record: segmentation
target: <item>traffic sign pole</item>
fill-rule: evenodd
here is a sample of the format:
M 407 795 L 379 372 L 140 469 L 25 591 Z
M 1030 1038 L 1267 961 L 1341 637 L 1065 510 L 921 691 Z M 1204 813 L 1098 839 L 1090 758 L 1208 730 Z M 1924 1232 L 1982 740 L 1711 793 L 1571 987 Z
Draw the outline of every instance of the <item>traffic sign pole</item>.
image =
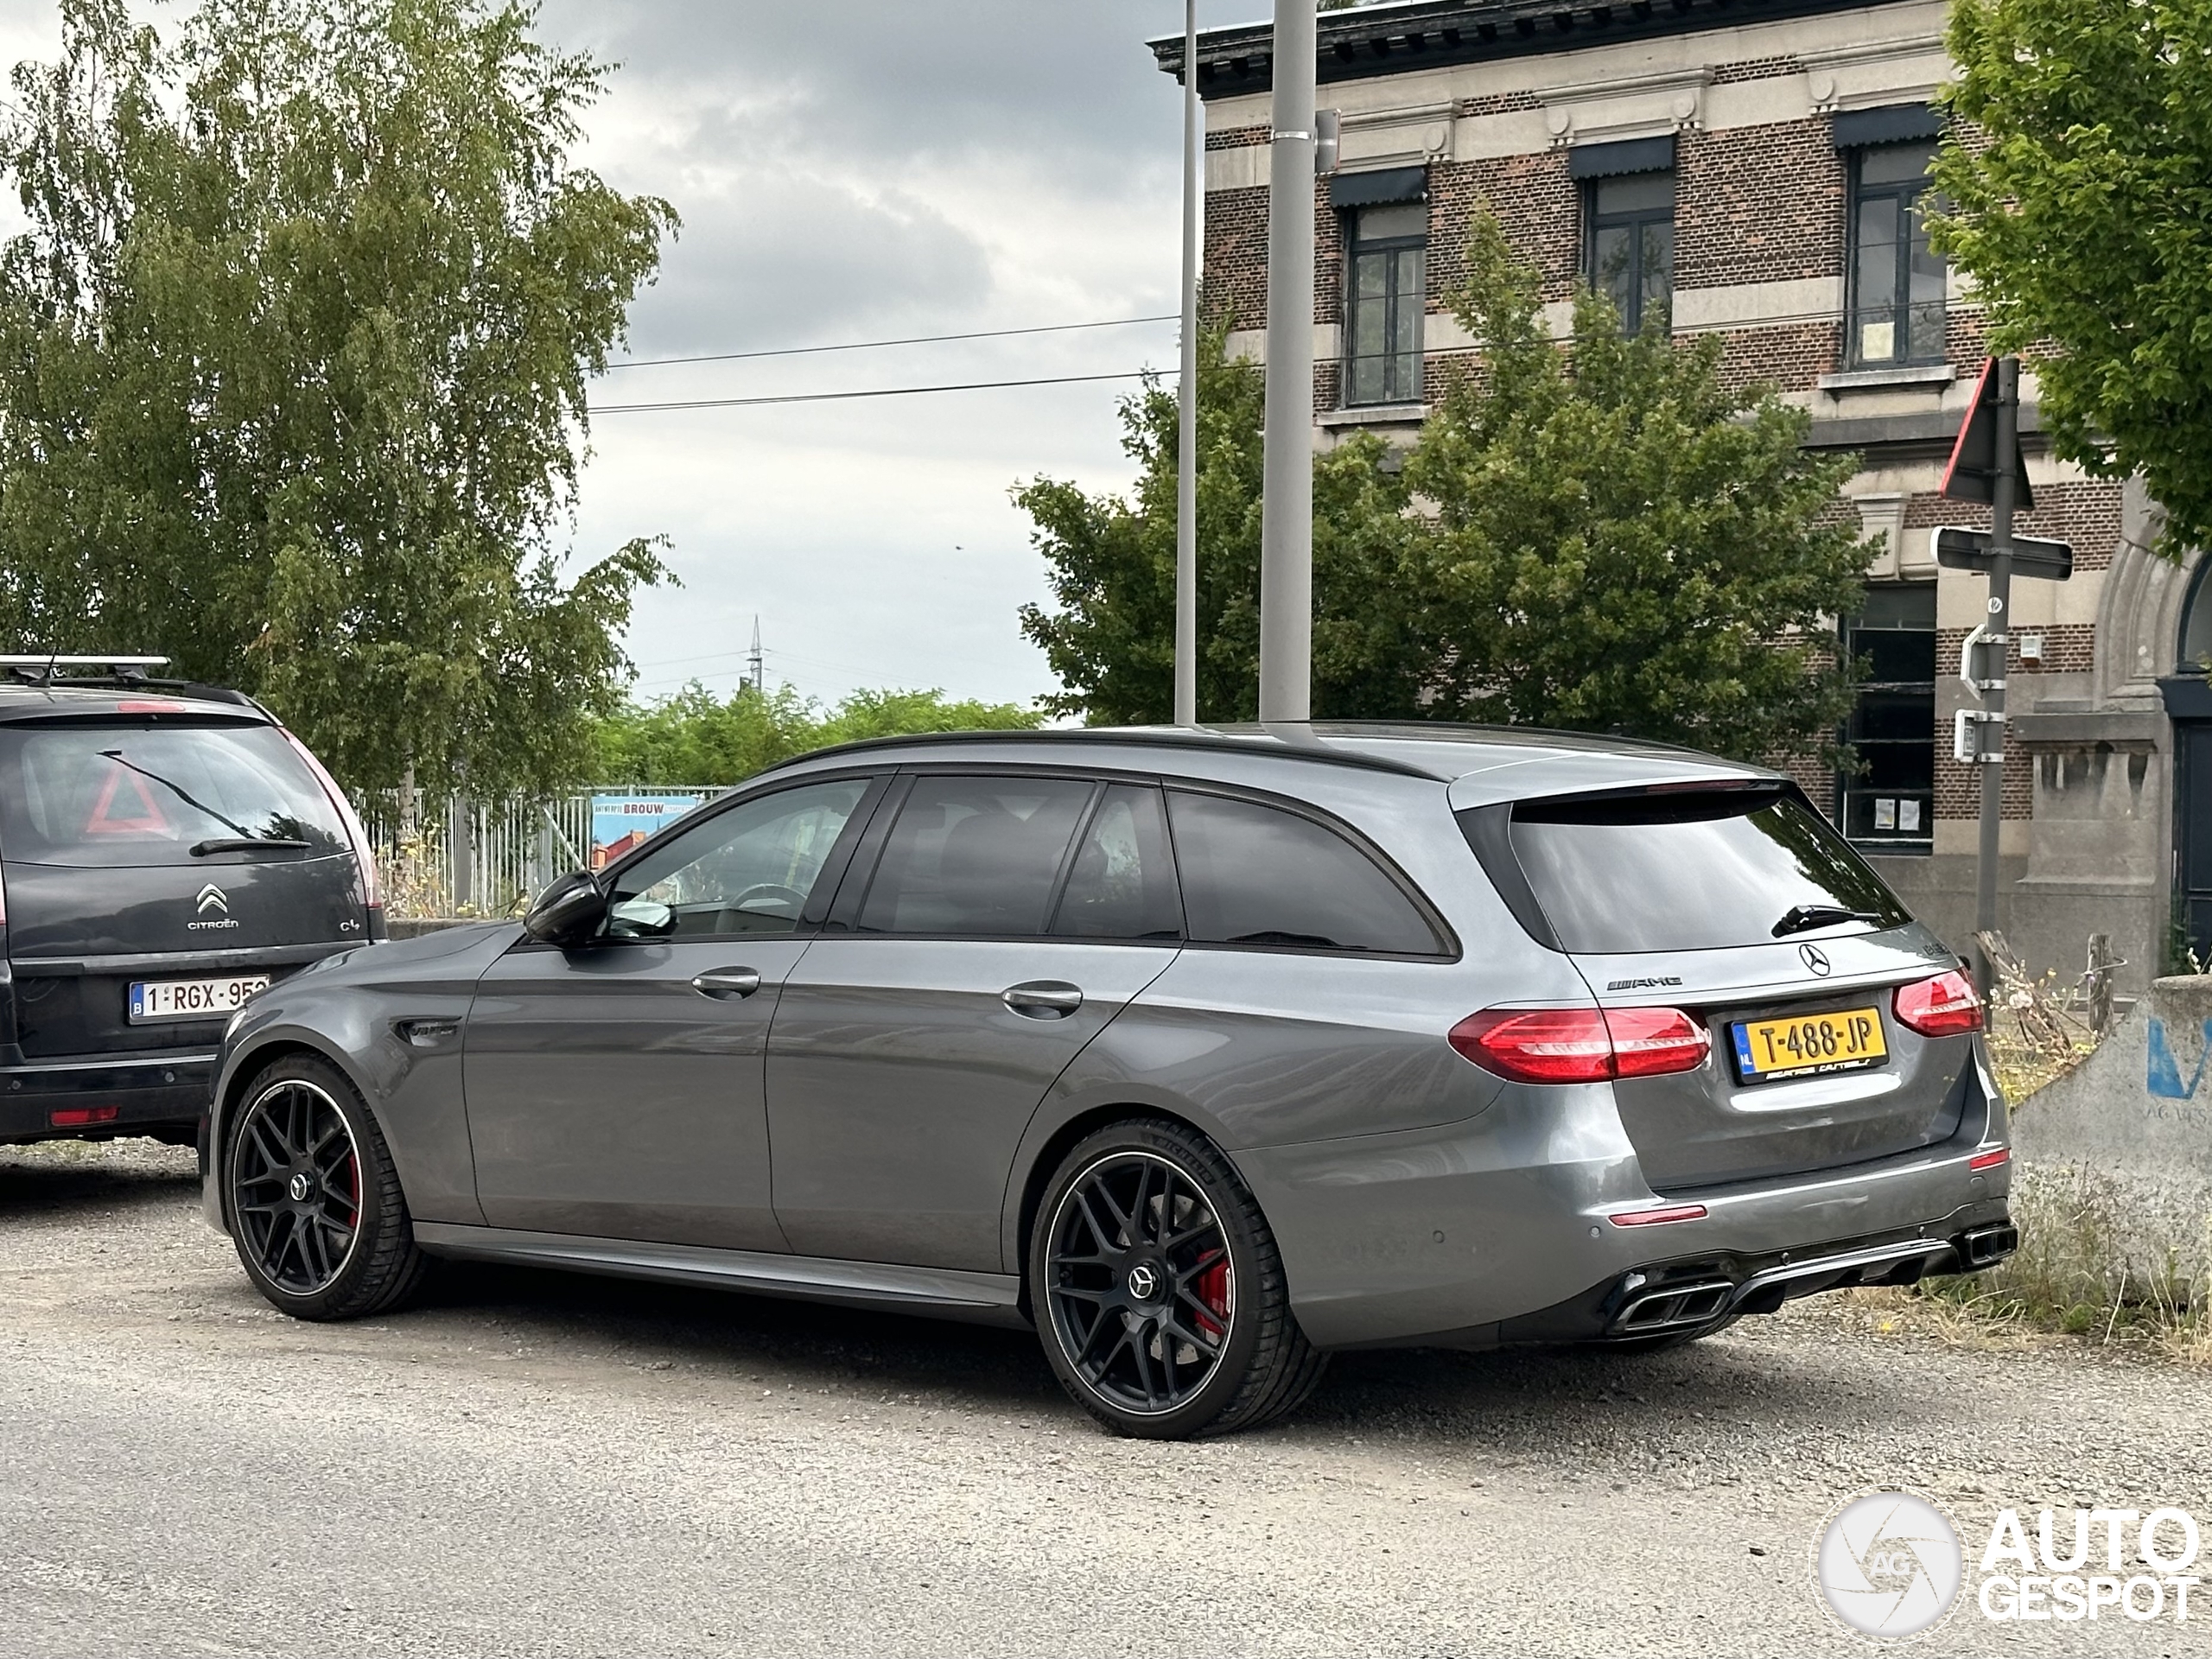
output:
M 1995 453 L 1991 491 L 1992 525 L 1989 537 L 1988 595 L 1980 650 L 1979 689 L 1989 719 L 1980 728 L 1985 747 L 1980 758 L 1980 810 L 1974 960 L 1980 988 L 1986 1001 L 1993 993 L 1997 970 L 1981 938 L 1998 926 L 1998 883 L 2005 754 L 2006 674 L 2010 652 L 2009 606 L 2012 572 L 2012 527 L 2020 460 L 2018 441 L 2018 362 L 2010 356 L 1997 359 L 1994 404 Z

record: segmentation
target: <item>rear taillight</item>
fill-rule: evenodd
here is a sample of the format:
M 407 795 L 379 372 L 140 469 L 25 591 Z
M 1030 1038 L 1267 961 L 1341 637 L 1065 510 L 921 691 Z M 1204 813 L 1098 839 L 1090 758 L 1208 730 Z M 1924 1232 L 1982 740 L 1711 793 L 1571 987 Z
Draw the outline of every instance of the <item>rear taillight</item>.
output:
M 381 906 L 381 897 L 378 873 L 370 839 L 350 800 L 315 754 L 288 728 L 279 727 L 286 740 L 321 785 L 340 817 L 361 874 L 365 907 L 373 910 Z
M 1969 1033 L 1982 1028 L 1982 1005 L 1972 985 L 1961 973 L 1955 970 L 1898 988 L 1893 997 L 1894 1014 L 1899 1023 L 1926 1037 L 1943 1037 Z
M 1674 1008 L 1492 1009 L 1471 1016 L 1454 1027 L 1448 1039 L 1456 1051 L 1483 1068 L 1518 1082 L 1583 1083 L 1669 1074 L 1694 1069 L 1703 1063 L 1710 1049 L 1710 1033 L 1688 1013 Z
M 49 1126 L 55 1128 L 76 1128 L 114 1122 L 119 1117 L 119 1106 L 110 1105 L 99 1107 L 55 1109 L 49 1113 Z

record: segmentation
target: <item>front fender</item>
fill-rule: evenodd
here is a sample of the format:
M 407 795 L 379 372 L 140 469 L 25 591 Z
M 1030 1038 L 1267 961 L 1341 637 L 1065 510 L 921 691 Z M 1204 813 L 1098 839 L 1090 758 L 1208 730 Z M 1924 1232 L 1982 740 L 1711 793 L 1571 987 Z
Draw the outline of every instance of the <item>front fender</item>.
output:
M 378 947 L 355 958 L 346 971 L 296 975 L 256 997 L 226 1037 L 218 1056 L 202 1206 L 211 1224 L 228 1231 L 219 1179 L 230 1126 L 246 1085 L 260 1067 L 287 1051 L 311 1052 L 339 1070 L 361 1094 L 384 1135 L 413 1217 L 420 1220 L 481 1225 L 461 1084 L 465 1029 L 477 979 L 504 942 L 487 934 L 471 949 L 433 957 L 402 956 L 405 947 Z

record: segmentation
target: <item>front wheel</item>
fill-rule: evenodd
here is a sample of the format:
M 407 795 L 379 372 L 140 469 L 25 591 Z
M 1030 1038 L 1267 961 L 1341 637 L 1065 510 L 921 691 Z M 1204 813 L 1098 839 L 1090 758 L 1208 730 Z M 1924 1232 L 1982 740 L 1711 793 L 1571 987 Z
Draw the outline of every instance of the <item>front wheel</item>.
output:
M 1071 1395 L 1103 1425 L 1128 1435 L 1166 1440 L 1221 1433 L 1258 1425 L 1297 1406 L 1318 1382 L 1326 1358 L 1306 1340 L 1291 1311 L 1281 1257 L 1262 1213 L 1224 1155 L 1198 1132 L 1170 1121 L 1137 1120 L 1107 1127 L 1073 1148 L 1045 1193 L 1031 1241 L 1028 1289 L 1047 1360 Z
M 233 1241 L 248 1277 L 271 1304 L 294 1318 L 336 1321 L 396 1308 L 416 1290 L 426 1271 L 384 1136 L 359 1093 L 337 1069 L 314 1057 L 292 1054 L 270 1064 L 249 1085 L 226 1146 L 225 1179 Z

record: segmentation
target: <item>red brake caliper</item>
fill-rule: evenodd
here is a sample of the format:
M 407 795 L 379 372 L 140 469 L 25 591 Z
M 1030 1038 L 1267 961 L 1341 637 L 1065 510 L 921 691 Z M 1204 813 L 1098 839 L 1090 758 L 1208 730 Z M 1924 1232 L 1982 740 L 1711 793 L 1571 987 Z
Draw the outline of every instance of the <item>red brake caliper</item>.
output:
M 1211 1320 L 1202 1314 L 1198 1316 L 1198 1323 L 1207 1335 L 1217 1338 L 1223 1333 L 1228 1316 L 1229 1260 L 1224 1252 L 1200 1273 L 1196 1281 L 1198 1298 L 1219 1318 Z

